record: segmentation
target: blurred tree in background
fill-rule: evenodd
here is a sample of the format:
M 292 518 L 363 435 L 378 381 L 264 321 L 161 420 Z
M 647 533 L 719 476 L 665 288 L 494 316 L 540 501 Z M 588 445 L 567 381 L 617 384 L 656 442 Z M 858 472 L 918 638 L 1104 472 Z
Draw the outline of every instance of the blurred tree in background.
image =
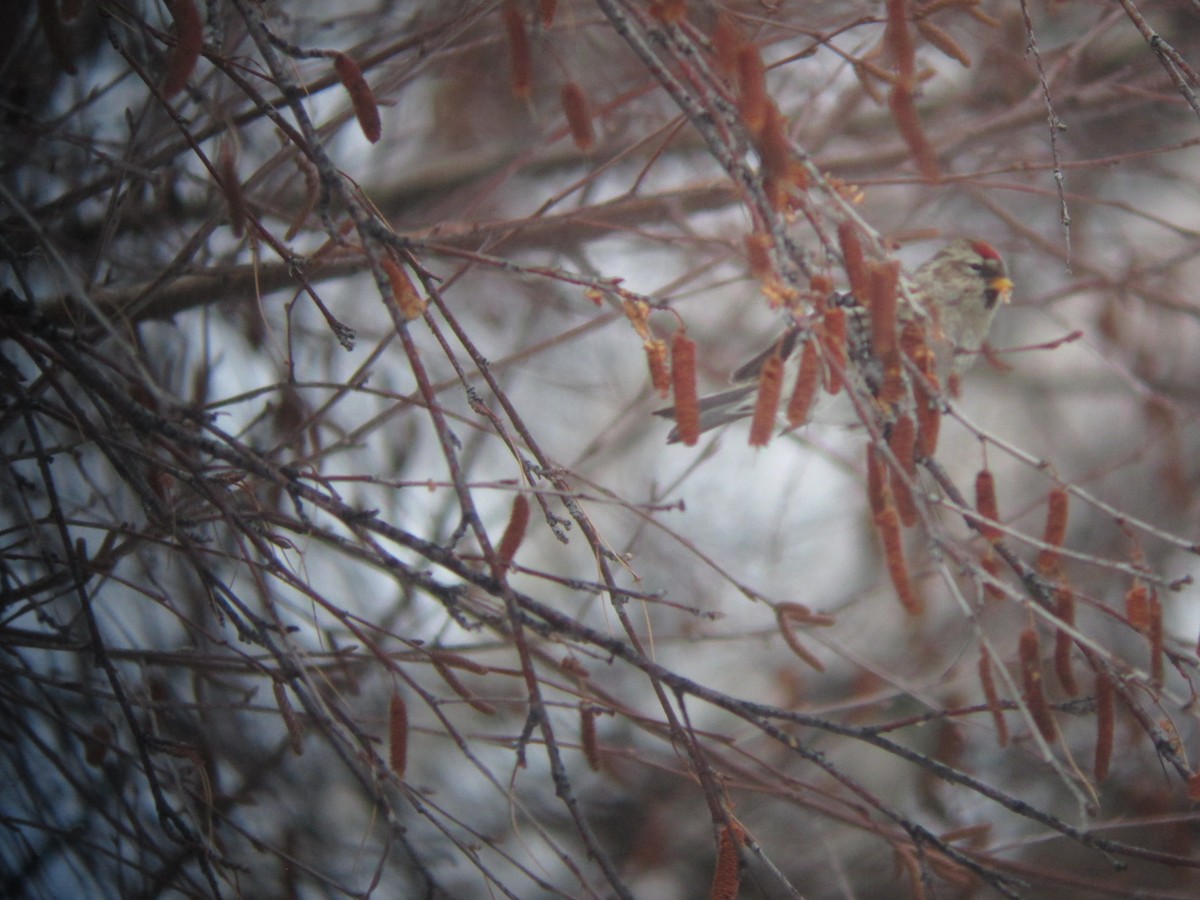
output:
M 1 894 L 13 897 L 285 896 L 500 897 L 1194 896 L 1197 889 L 1197 554 L 1200 471 L 1200 9 L 1194 0 L 851 0 L 711 3 L 670 0 L 295 3 L 8 0 L 0 49 L 0 438 Z M 817 352 L 823 394 L 838 384 L 839 352 L 827 301 L 855 272 L 919 263 L 950 238 L 968 235 L 1000 249 L 1016 286 L 981 361 L 959 385 L 931 385 L 905 357 L 904 396 L 927 394 L 919 443 L 906 449 L 868 397 L 818 402 L 813 421 L 751 448 L 744 423 L 669 446 L 658 408 L 712 389 L 788 324 Z

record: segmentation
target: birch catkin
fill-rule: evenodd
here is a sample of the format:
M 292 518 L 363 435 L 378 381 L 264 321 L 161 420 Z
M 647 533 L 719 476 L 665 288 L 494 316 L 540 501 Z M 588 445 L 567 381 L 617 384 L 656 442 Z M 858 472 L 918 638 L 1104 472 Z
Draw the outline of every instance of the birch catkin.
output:
M 672 340 L 671 376 L 674 395 L 676 424 L 682 443 L 688 446 L 694 445 L 698 442 L 700 430 L 698 396 L 696 378 L 695 343 L 680 329 L 675 334 Z
M 360 68 L 352 58 L 342 53 L 338 53 L 334 55 L 335 70 L 349 97 L 361 130 L 369 142 L 377 143 L 381 136 L 381 121 L 378 106 L 373 93 Z

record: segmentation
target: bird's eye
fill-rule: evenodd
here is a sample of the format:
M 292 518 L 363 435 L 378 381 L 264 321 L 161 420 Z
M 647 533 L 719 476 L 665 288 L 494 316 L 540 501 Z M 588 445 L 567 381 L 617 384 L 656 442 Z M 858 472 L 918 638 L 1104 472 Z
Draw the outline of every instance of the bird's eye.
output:
M 970 269 L 976 272 L 981 273 L 984 271 L 985 267 L 983 263 L 977 262 L 969 265 Z

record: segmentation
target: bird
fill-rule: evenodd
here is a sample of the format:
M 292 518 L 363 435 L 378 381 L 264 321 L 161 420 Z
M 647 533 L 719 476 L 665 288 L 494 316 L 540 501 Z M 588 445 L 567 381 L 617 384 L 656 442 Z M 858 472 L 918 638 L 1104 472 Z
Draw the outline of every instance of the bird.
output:
M 1005 261 L 993 245 L 979 238 L 956 238 L 921 265 L 902 284 L 921 312 L 901 300 L 897 313 L 900 327 L 923 314 L 931 324 L 929 345 L 934 354 L 934 370 L 942 384 L 955 385 L 978 358 L 999 307 L 1009 301 L 1013 287 Z M 699 399 L 699 432 L 704 432 L 754 415 L 760 376 L 768 359 L 778 355 L 784 362 L 783 384 L 792 385 L 800 365 L 800 350 L 811 332 L 793 320 L 788 329 L 763 351 L 737 368 L 731 377 L 732 388 Z M 848 292 L 834 292 L 827 300 L 828 306 L 844 309 L 847 321 L 847 370 L 861 390 L 878 398 L 883 382 L 883 364 L 872 348 L 870 315 L 865 301 Z M 674 419 L 674 406 L 654 411 L 657 415 Z M 668 444 L 681 441 L 678 425 L 668 435 Z M 780 403 L 789 402 L 785 394 Z

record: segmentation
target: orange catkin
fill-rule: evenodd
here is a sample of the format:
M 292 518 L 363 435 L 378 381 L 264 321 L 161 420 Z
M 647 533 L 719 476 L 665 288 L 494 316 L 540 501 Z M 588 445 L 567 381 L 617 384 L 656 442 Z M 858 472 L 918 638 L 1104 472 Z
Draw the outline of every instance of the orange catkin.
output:
M 965 68 L 971 68 L 971 59 L 965 50 L 948 32 L 924 18 L 916 20 L 916 27 L 918 31 L 927 42 L 949 57 L 957 61 Z
M 652 15 L 665 24 L 678 24 L 686 18 L 686 0 L 652 0 L 650 10 Z
M 762 167 L 766 175 L 779 181 L 785 183 L 789 180 L 791 172 L 791 148 L 786 129 L 787 121 L 774 102 L 768 102 L 765 119 L 758 141 L 758 147 L 762 163 Z
M 919 366 L 919 360 L 926 347 L 926 336 L 924 323 L 914 320 L 906 321 L 901 329 L 899 343 L 901 352 Z
M 991 669 L 990 656 L 985 648 L 981 654 L 979 664 L 979 675 L 984 694 L 995 725 L 999 744 L 1002 748 L 1007 745 L 1009 736 L 1006 721 L 996 690 Z
M 586 95 L 577 83 L 569 82 L 561 88 L 560 99 L 572 138 L 579 150 L 586 154 L 591 152 L 595 146 L 595 133 L 592 122 L 592 112 Z
M 826 363 L 825 389 L 832 395 L 838 393 L 843 385 L 847 359 L 847 326 L 845 310 L 840 307 L 828 307 L 824 313 L 819 336 Z
M 532 56 L 530 43 L 524 20 L 518 4 L 515 0 L 505 0 L 501 12 L 508 40 L 510 71 L 510 87 L 515 97 L 524 100 L 529 98 L 532 86 Z
M 699 410 L 696 377 L 695 343 L 688 338 L 681 328 L 675 334 L 672 341 L 672 359 L 671 372 L 674 395 L 676 424 L 682 443 L 688 446 L 694 446 L 698 441 L 700 432 L 699 423 Z
M 929 181 L 936 182 L 940 180 L 940 168 L 935 150 L 929 142 L 921 125 L 916 109 L 911 88 L 906 83 L 897 83 L 889 94 L 888 103 L 894 121 L 922 175 Z
M 735 75 L 737 68 L 737 52 L 743 40 L 732 20 L 727 13 L 721 12 L 717 17 L 711 37 L 713 52 L 715 58 L 717 71 L 726 78 L 731 78 Z
M 792 160 L 789 167 L 790 181 L 791 185 L 797 189 L 802 191 L 807 189 L 810 185 L 810 178 L 809 171 L 805 164 L 798 160 Z
M 875 516 L 874 520 L 881 537 L 888 571 L 899 600 L 907 613 L 911 615 L 920 615 L 923 611 L 923 600 L 912 586 L 903 552 L 901 525 L 895 506 L 886 508 Z
M 1069 507 L 1069 496 L 1066 490 L 1060 487 L 1050 492 L 1047 501 L 1047 515 L 1043 540 L 1048 547 L 1040 552 L 1036 561 L 1037 568 L 1045 575 L 1057 574 L 1061 567 L 1061 556 L 1055 548 L 1061 547 L 1065 539 L 1068 521 Z
M 1150 596 L 1149 609 L 1149 620 L 1147 628 L 1147 635 L 1149 639 L 1151 652 L 1150 659 L 1151 683 L 1156 688 L 1160 688 L 1164 680 L 1164 662 L 1162 606 L 1156 591 L 1152 591 Z
M 990 470 L 984 469 L 977 474 L 975 481 L 975 491 L 976 507 L 980 515 L 986 519 L 994 522 L 999 520 L 994 477 Z M 983 522 L 977 523 L 980 532 L 990 543 L 1002 539 L 1002 532 L 994 526 Z
M 889 359 L 894 355 L 897 345 L 897 293 L 899 270 L 899 264 L 895 260 L 883 263 L 872 263 L 868 268 L 870 283 L 870 311 L 872 346 L 875 353 L 882 359 Z
M 671 378 L 668 360 L 668 352 L 666 343 L 660 339 L 652 339 L 644 343 L 652 384 L 661 397 L 665 398 L 669 395 L 671 388 Z
M 981 559 L 981 568 L 996 581 L 1000 581 L 1002 577 L 1002 570 L 999 559 L 989 547 Z M 990 580 L 984 582 L 984 593 L 988 599 L 999 601 L 1005 599 L 1006 593 L 1000 585 Z
M 822 613 L 815 613 L 805 605 L 798 603 L 785 601 L 777 604 L 775 610 L 777 616 L 792 622 L 813 626 L 829 627 L 836 624 L 836 617 Z
M 1055 671 L 1064 692 L 1070 696 L 1075 696 L 1080 692 L 1072 671 L 1071 657 L 1073 640 L 1066 630 L 1058 628 L 1055 637 Z M 1061 587 L 1055 591 L 1056 606 L 1055 614 L 1065 625 L 1073 626 L 1075 619 L 1075 604 L 1073 591 L 1067 587 Z
M 793 617 L 790 608 L 795 604 L 780 604 L 776 610 L 777 621 L 780 632 L 786 644 L 798 657 L 815 670 L 819 672 L 824 672 L 825 668 L 821 661 L 808 650 L 800 641 L 793 629 L 792 622 Z
M 638 335 L 647 340 L 650 334 L 648 323 L 650 312 L 650 308 L 644 301 L 625 298 L 622 302 L 623 311 Z
M 773 245 L 773 239 L 769 234 L 761 232 L 755 232 L 744 237 L 744 245 L 751 273 L 757 280 L 764 281 L 772 275 L 773 269 L 771 257 L 771 249 Z
M 381 121 L 378 106 L 372 91 L 357 63 L 350 57 L 342 53 L 335 53 L 334 58 L 335 71 L 349 96 L 362 132 L 369 142 L 374 143 L 379 142 L 381 135 Z
M 890 356 L 884 358 L 884 369 L 883 378 L 878 397 L 879 402 L 886 408 L 894 407 L 905 398 L 907 391 L 907 385 L 903 376 L 902 363 L 898 353 L 893 352 Z
M 741 841 L 740 829 L 725 824 L 720 830 L 717 859 L 710 891 L 710 900 L 736 900 L 740 887 L 741 868 L 737 846 Z
M 1032 628 L 1027 628 L 1020 634 L 1019 645 L 1019 655 L 1023 689 L 1026 703 L 1036 725 L 1043 738 L 1048 742 L 1054 742 L 1057 736 L 1057 732 L 1052 714 L 1045 696 L 1041 668 L 1039 643 L 1036 631 Z
M 904 472 L 911 476 L 916 475 L 916 467 L 914 452 L 916 435 L 914 422 L 909 416 L 905 415 L 898 418 L 893 425 L 891 433 L 888 439 L 889 446 Z
M 867 456 L 867 492 L 869 505 L 873 515 L 878 515 L 891 505 L 890 493 L 885 478 L 884 462 L 874 444 L 868 443 L 866 448 Z
M 493 705 L 477 696 L 458 678 L 447 664 L 437 656 L 431 656 L 430 661 L 444 682 L 462 699 L 474 709 L 482 714 L 490 716 L 496 714 L 496 709 Z
M 762 180 L 763 192 L 766 197 L 771 208 L 779 212 L 785 212 L 789 207 L 788 179 L 779 179 L 770 174 L 765 174 Z
M 504 567 L 510 565 L 524 537 L 530 516 L 530 505 L 527 497 L 523 493 L 519 493 L 515 496 L 512 506 L 509 519 L 496 552 L 498 562 Z
M 431 660 L 436 660 L 438 664 L 448 667 L 465 670 L 477 675 L 485 675 L 491 672 L 491 668 L 468 657 L 454 652 L 438 649 L 430 649 L 429 654 Z
M 392 295 L 401 313 L 405 319 L 411 321 L 421 316 L 425 312 L 426 304 L 403 267 L 390 258 L 385 258 L 379 263 L 388 277 Z
M 1131 627 L 1144 633 L 1148 631 L 1150 620 L 1150 594 L 1145 585 L 1140 582 L 1135 582 L 1127 592 L 1124 599 L 1127 618 Z
M 1048 507 L 1046 524 L 1043 538 L 1044 542 L 1054 547 L 1061 546 L 1065 539 L 1068 521 L 1069 505 L 1069 496 L 1066 490 L 1062 488 L 1056 488 L 1048 497 Z
M 896 70 L 901 80 L 911 82 L 915 68 L 915 52 L 908 26 L 907 0 L 886 0 L 887 22 L 885 30 L 884 40 Z
M 1109 773 L 1114 737 L 1115 705 L 1113 684 L 1104 670 L 1097 670 L 1094 687 L 1097 727 L 1093 774 L 1097 783 L 1104 781 Z
M 789 427 L 797 427 L 807 421 L 810 410 L 817 391 L 820 372 L 819 359 L 815 342 L 811 339 L 806 341 L 802 353 L 800 365 L 786 411 L 786 417 Z
M 766 90 L 765 68 L 758 48 L 752 44 L 744 44 L 739 47 L 736 54 L 737 81 L 739 92 L 739 107 L 743 121 L 752 133 L 757 134 L 761 131 L 767 120 L 769 106 L 771 102 Z
M 940 431 L 941 411 L 940 402 L 937 395 L 940 385 L 935 369 L 936 363 L 935 354 L 927 347 L 923 347 L 915 361 L 924 379 L 914 379 L 914 398 L 918 429 L 918 439 L 917 452 L 920 457 L 926 459 L 933 458 L 936 452 Z
M 581 745 L 586 759 L 592 771 L 600 771 L 601 764 L 595 724 L 595 711 L 592 707 L 585 704 L 580 707 L 580 725 Z
M 837 232 L 845 269 L 852 292 L 857 298 L 870 298 L 870 282 L 861 243 L 852 223 L 845 221 L 838 224 Z
M 900 470 L 890 469 L 890 482 L 902 525 L 912 527 L 919 520 L 919 514 L 908 479 L 916 476 L 914 452 L 916 434 L 913 420 L 907 416 L 901 416 L 894 424 L 888 440 L 890 449 L 900 465 Z
M 398 778 L 403 779 L 406 770 L 408 741 L 408 720 L 406 703 L 398 692 L 394 692 L 391 698 L 389 712 L 389 765 Z
M 174 21 L 176 44 L 168 62 L 161 90 L 165 98 L 170 98 L 184 87 L 195 68 L 203 47 L 203 23 L 193 0 L 170 0 L 168 6 Z
M 750 431 L 749 444 L 753 447 L 766 446 L 772 437 L 781 394 L 784 362 L 780 356 L 772 355 L 764 362 L 760 375 L 755 407 Z
M 933 182 L 941 178 L 936 154 L 925 135 L 918 118 L 913 97 L 915 73 L 915 53 L 911 34 L 909 30 L 906 0 L 887 0 L 887 24 L 884 37 L 884 42 L 891 56 L 897 75 L 888 99 L 889 109 L 900 133 L 924 177 Z

